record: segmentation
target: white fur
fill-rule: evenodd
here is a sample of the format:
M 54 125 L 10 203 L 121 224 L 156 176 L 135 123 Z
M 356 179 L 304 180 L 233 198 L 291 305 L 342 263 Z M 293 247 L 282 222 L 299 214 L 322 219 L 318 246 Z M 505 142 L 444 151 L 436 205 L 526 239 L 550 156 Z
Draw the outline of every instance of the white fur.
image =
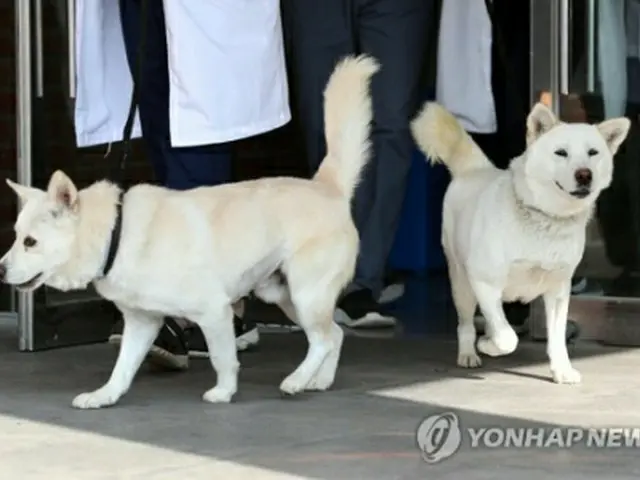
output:
M 368 159 L 368 134 L 372 113 L 368 84 L 379 66 L 371 57 L 348 57 L 338 65 L 325 91 L 325 117 L 328 154 L 314 179 L 270 178 L 180 192 L 149 185 L 137 185 L 124 194 L 121 242 L 113 267 L 104 279 L 101 275 L 115 222 L 119 188 L 108 182 L 99 182 L 78 192 L 70 179 L 60 171 L 52 176 L 47 192 L 8 182 L 25 203 L 15 224 L 16 241 L 1 261 L 6 270 L 4 281 L 17 286 L 40 274 L 39 279 L 21 289 L 33 289 L 43 284 L 62 290 L 81 289 L 92 283 L 103 297 L 114 302 L 124 315 L 125 324 L 120 352 L 109 381 L 97 390 L 77 396 L 72 404 L 77 408 L 99 408 L 115 404 L 127 391 L 162 324 L 163 315 L 188 318 L 201 327 L 209 348 L 211 362 L 217 374 L 217 384 L 202 396 L 208 402 L 230 402 L 237 389 L 238 364 L 232 319 L 234 304 L 253 290 L 259 297 L 276 304 L 305 331 L 309 344 L 307 354 L 296 370 L 283 381 L 279 389 L 288 394 L 329 388 L 334 381 L 344 333 L 332 320 L 337 297 L 353 276 L 358 249 L 358 235 L 350 215 L 350 201 L 360 173 Z M 35 246 L 23 243 L 28 236 L 38 241 Z
M 565 337 L 571 278 L 583 254 L 585 243 L 585 230 L 599 193 L 610 185 L 613 168 L 613 156 L 626 136 L 631 122 L 624 118 L 609 120 L 596 125 L 562 123 L 542 104 L 535 105 L 527 120 L 527 150 L 513 161 L 506 172 L 495 168 L 451 114 L 435 103 L 428 103 L 412 124 L 412 132 L 419 146 L 434 161 L 442 161 L 452 173 L 453 178 L 444 198 L 442 243 L 447 259 L 454 301 L 459 318 L 458 335 L 459 348 L 458 365 L 465 367 L 475 367 L 481 364 L 475 345 L 476 333 L 473 320 L 475 308 L 479 305 L 487 321 L 486 335 L 479 339 L 477 347 L 484 355 L 495 356 L 509 354 L 516 349 L 519 339 L 505 317 L 501 302 L 518 300 L 529 302 L 538 297 L 543 296 L 547 315 L 548 351 L 553 379 L 559 383 L 578 383 L 581 375 L 572 367 L 567 351 Z M 577 184 L 575 171 L 589 168 L 592 173 L 592 184 L 586 190 Z

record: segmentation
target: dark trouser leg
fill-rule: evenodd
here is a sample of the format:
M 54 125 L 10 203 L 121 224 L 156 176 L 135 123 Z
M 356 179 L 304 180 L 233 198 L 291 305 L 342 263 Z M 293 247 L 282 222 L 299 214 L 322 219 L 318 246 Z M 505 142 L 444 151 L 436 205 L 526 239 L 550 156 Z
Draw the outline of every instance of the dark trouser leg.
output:
M 352 24 L 353 20 L 351 0 L 284 0 L 282 5 L 285 31 L 285 36 L 289 42 L 287 46 L 290 55 L 289 64 L 292 75 L 292 85 L 295 95 L 293 100 L 296 115 L 304 136 L 304 145 L 311 176 L 315 173 L 326 153 L 323 116 L 323 93 L 328 80 L 337 62 L 346 55 L 354 52 L 354 48 Z
M 169 127 L 168 122 L 168 108 L 169 89 L 166 50 L 165 26 L 162 2 L 148 1 L 146 24 L 146 47 L 141 59 L 138 58 L 138 47 L 140 42 L 141 12 L 141 0 L 120 0 L 120 8 L 124 39 L 129 65 L 132 72 L 137 72 L 137 63 L 142 60 L 143 72 L 140 80 L 139 111 L 145 145 L 149 159 L 152 164 L 157 182 L 163 186 L 166 181 L 166 150 L 165 146 L 168 142 Z
M 169 78 L 167 58 L 166 35 L 163 6 L 161 1 L 147 0 L 145 51 L 141 59 L 137 58 L 140 39 L 142 15 L 140 0 L 120 0 L 121 17 L 125 44 L 130 68 L 137 73 L 139 60 L 143 68 L 138 98 L 140 118 L 147 152 L 155 172 L 157 182 L 166 187 L 183 190 L 200 186 L 221 184 L 231 180 L 231 154 L 229 144 L 184 148 L 171 147 L 169 117 Z M 167 319 L 151 351 L 151 358 L 164 366 L 172 368 L 187 368 L 189 350 L 199 353 L 207 351 L 199 331 L 190 332 L 192 338 L 187 339 L 182 330 L 186 322 L 180 319 Z M 121 336 L 117 326 L 110 340 L 118 344 Z M 236 331 L 244 332 L 245 328 L 236 318 Z
M 142 60 L 143 75 L 140 80 L 139 109 L 144 138 L 149 158 L 152 163 L 158 183 L 170 188 L 185 189 L 206 185 L 213 185 L 228 182 L 231 176 L 231 157 L 229 145 L 222 145 L 182 148 L 171 147 L 169 120 L 169 81 L 164 13 L 161 1 L 149 0 L 147 6 L 145 50 Z M 141 11 L 141 0 L 120 0 L 123 31 L 129 64 L 132 71 L 137 72 L 138 54 L 138 46 L 140 41 Z
M 409 128 L 409 122 L 425 95 L 423 79 L 427 41 L 428 18 L 433 4 L 430 0 L 359 0 L 356 21 L 359 52 L 371 54 L 380 61 L 382 67 L 372 80 L 374 119 L 372 132 L 373 152 L 370 164 L 357 191 L 354 206 L 354 216 L 361 238 L 361 246 L 354 287 L 369 289 L 377 299 L 381 289 L 388 256 L 394 240 L 405 192 L 407 176 L 410 169 L 414 147 Z

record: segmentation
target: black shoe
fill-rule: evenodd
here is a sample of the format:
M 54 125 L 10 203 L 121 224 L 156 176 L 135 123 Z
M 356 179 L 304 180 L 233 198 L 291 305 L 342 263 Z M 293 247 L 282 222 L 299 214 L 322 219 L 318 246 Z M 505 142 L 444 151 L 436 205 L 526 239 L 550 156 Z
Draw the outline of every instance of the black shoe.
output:
M 396 320 L 393 316 L 385 315 L 380 312 L 380 304 L 375 300 L 371 291 L 366 289 L 352 291 L 339 300 L 334 316 L 335 322 L 342 325 L 352 328 L 375 328 L 394 327 L 396 324 Z
M 189 358 L 185 334 L 184 330 L 172 319 L 167 317 L 163 326 L 161 329 L 148 354 L 149 361 L 161 367 L 174 370 L 184 370 L 188 368 L 189 362 Z M 109 338 L 109 343 L 120 346 L 122 340 L 122 335 L 124 323 L 121 319 L 115 326 Z
M 259 340 L 259 334 L 257 326 L 253 322 L 245 321 L 238 316 L 234 316 L 234 326 L 237 351 L 246 351 L 257 347 Z M 189 356 L 197 358 L 209 358 L 209 353 L 207 345 L 201 330 L 198 326 L 194 325 L 187 328 L 186 333 Z

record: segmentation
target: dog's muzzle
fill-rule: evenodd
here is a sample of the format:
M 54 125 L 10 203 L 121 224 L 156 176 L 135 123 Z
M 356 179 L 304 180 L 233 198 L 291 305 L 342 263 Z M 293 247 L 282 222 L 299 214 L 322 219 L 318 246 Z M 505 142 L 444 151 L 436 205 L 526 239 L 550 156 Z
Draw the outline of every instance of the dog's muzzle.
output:
M 591 192 L 590 188 L 586 187 L 579 187 L 579 188 L 569 193 L 574 197 L 582 199 L 587 197 Z
M 555 183 L 558 188 L 564 192 L 576 198 L 583 199 L 590 195 L 591 191 L 591 189 L 590 188 L 585 186 L 581 186 L 570 192 L 563 188 L 561 184 L 556 181 Z

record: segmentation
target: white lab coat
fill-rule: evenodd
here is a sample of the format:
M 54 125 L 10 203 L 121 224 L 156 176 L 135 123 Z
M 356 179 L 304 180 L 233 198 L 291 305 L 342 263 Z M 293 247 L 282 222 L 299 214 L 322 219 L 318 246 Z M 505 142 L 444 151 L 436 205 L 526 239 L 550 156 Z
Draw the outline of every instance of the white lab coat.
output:
M 492 31 L 492 24 L 483 0 L 443 0 L 440 21 L 437 63 L 436 100 L 455 115 L 467 131 L 477 133 L 496 133 L 497 123 L 491 79 Z
M 286 124 L 291 118 L 289 107 L 279 4 L 279 0 L 165 0 L 164 5 L 167 30 L 168 57 L 170 84 L 170 124 L 172 145 L 178 147 L 202 145 L 237 140 L 269 131 Z M 132 89 L 132 79 L 127 62 L 117 0 L 76 0 L 76 91 L 75 114 L 76 139 L 79 147 L 103 144 L 121 140 L 123 128 L 128 112 Z M 141 136 L 140 124 L 136 118 L 133 137 Z

